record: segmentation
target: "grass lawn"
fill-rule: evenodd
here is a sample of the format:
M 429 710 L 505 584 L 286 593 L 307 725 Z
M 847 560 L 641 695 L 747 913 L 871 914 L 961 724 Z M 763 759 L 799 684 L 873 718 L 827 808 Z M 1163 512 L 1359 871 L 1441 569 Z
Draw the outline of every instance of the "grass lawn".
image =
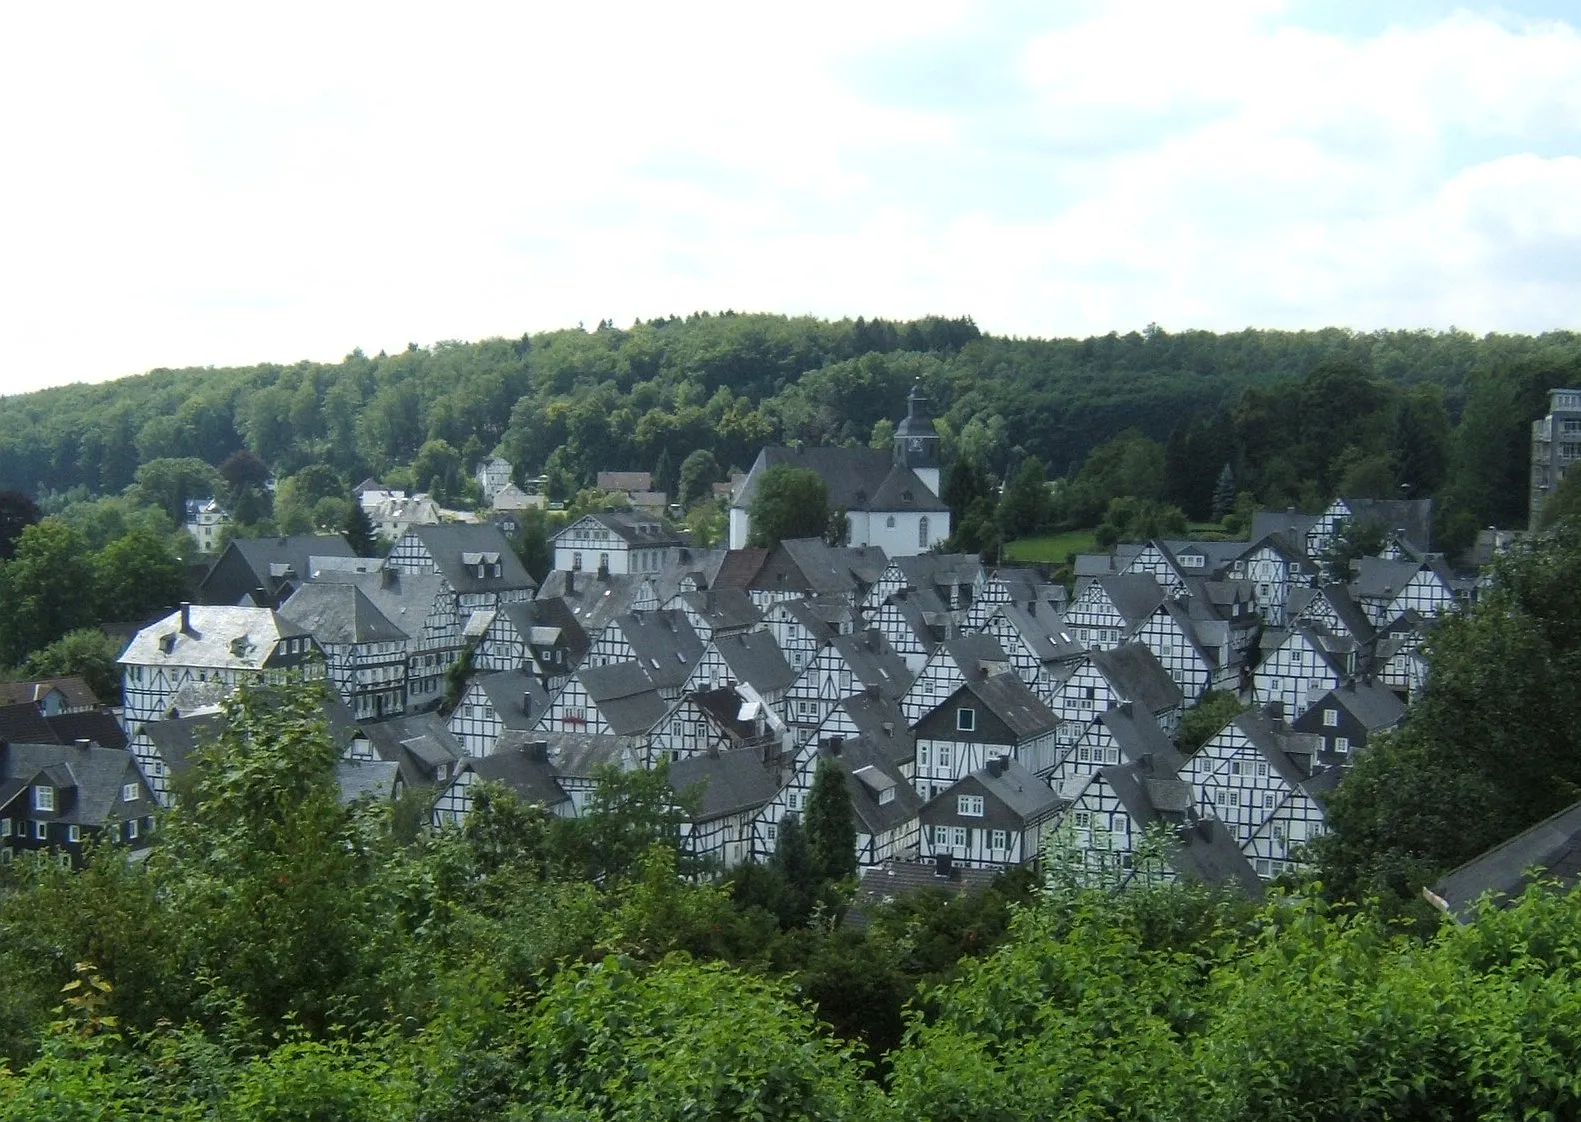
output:
M 1096 548 L 1094 530 L 1070 531 L 1054 535 L 1020 539 L 1004 545 L 1004 557 L 1006 561 L 1040 562 L 1064 565 L 1071 553 L 1095 552 Z

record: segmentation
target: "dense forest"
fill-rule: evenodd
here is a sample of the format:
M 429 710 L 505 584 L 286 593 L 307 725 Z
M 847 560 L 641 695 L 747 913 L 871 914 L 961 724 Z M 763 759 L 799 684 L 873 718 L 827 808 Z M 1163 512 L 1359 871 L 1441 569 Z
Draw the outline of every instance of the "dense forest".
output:
M 152 474 L 175 501 L 203 482 L 170 465 L 222 465 L 243 451 L 283 481 L 309 471 L 302 488 L 317 502 L 371 474 L 461 494 L 468 468 L 497 449 L 523 478 L 545 474 L 557 499 L 589 486 L 599 469 L 649 470 L 674 494 L 684 460 L 704 451 L 716 473 L 748 466 L 764 443 L 886 443 L 912 383 L 921 382 L 938 417 L 948 461 L 973 468 L 986 483 L 1007 482 L 1030 461 L 1048 478 L 1069 480 L 1064 501 L 1031 519 L 1037 525 L 1095 525 L 1116 497 L 1168 504 L 1195 520 L 1216 515 L 1215 490 L 1228 477 L 1235 493 L 1264 506 L 1321 506 L 1334 494 L 1436 496 L 1441 539 L 1452 549 L 1485 525 L 1524 525 L 1529 422 L 1544 412 L 1548 389 L 1581 381 L 1581 335 L 1559 332 L 1537 337 L 1418 332 L 1143 331 L 1077 340 L 1008 339 L 981 334 L 969 319 L 831 321 L 729 312 L 468 343 L 449 342 L 370 357 L 356 351 L 338 363 L 163 371 L 98 385 L 75 385 L 0 399 L 0 487 L 30 494 L 49 511 L 122 491 Z M 957 505 L 958 524 L 968 516 L 969 496 Z

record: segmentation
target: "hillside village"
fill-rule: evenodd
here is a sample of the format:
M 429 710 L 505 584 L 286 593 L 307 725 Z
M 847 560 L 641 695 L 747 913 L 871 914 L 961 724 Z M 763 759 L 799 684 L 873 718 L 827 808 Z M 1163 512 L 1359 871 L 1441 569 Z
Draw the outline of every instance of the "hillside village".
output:
M 230 540 L 198 583 L 195 599 L 136 633 L 121 656 L 125 700 L 117 722 L 82 705 L 74 683 L 37 683 L 2 709 L 4 855 L 48 846 L 78 860 L 84 840 L 106 831 L 134 848 L 146 845 L 194 746 L 222 719 L 217 703 L 244 681 L 327 680 L 346 798 L 430 791 L 434 827 L 465 821 L 475 783 L 494 780 L 558 815 L 581 815 L 603 769 L 666 769 L 675 792 L 695 795 L 683 847 L 722 870 L 771 857 L 782 822 L 804 811 L 820 760 L 840 768 L 855 816 L 860 867 L 997 870 L 1034 862 L 1053 844 L 1091 882 L 1126 884 L 1147 834 L 1167 836 L 1169 875 L 1252 890 L 1300 864 L 1303 844 L 1325 830 L 1324 801 L 1371 738 L 1399 724 L 1427 673 L 1420 647 L 1437 619 L 1474 599 L 1478 581 L 1431 550 L 1431 501 L 1336 499 L 1323 511 L 1258 512 L 1243 541 L 1151 540 L 1077 558 L 1072 590 L 1031 568 L 986 567 L 977 556 L 938 552 L 950 515 L 938 498 L 937 438 L 916 389 L 893 451 L 766 449 L 734 491 L 731 540 L 743 541 L 753 485 L 768 465 L 794 461 L 839 482 L 854 545 L 795 538 L 767 548 L 693 549 L 656 512 L 664 505 L 585 514 L 553 536 L 554 569 L 540 585 L 526 571 L 496 521 L 408 523 L 384 558 L 359 558 L 339 535 Z M 1238 700 L 1200 745 L 1180 745 L 1181 722 L 1201 701 Z M 511 485 L 497 458 L 478 470 L 493 495 Z M 1350 556 L 1361 537 L 1383 543 L 1374 555 Z M 368 486 L 374 505 L 396 501 Z

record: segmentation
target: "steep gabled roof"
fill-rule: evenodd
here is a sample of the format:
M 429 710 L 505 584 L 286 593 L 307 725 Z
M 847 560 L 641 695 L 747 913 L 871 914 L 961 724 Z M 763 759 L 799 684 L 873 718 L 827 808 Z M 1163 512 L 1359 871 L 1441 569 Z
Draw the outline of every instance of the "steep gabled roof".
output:
M 589 637 L 595 637 L 614 619 L 630 612 L 645 582 L 642 574 L 594 574 L 556 570 L 549 573 L 537 594 L 538 599 L 558 598 L 564 601 L 573 616 Z
M 1059 717 L 1010 670 L 986 678 L 972 677 L 951 697 L 959 697 L 963 691 L 971 694 L 979 704 L 1003 721 L 1020 743 L 1052 731 L 1060 724 Z
M 829 506 L 854 511 L 948 510 L 910 469 L 895 465 L 889 452 L 875 449 L 818 447 L 806 448 L 767 447 L 762 450 L 750 471 L 732 498 L 732 509 L 749 510 L 756 496 L 759 479 L 768 468 L 782 464 L 814 471 L 827 484 Z M 912 506 L 901 505 L 905 491 L 913 493 Z M 882 501 L 893 505 L 878 505 Z M 925 501 L 936 505 L 924 506 Z
M 73 796 L 57 807 L 55 820 L 96 828 L 113 819 L 122 821 L 147 815 L 154 809 L 153 799 L 130 752 L 95 745 L 0 743 L 0 782 L 19 781 L 24 786 L 37 781 L 73 791 Z M 137 783 L 139 794 L 133 801 L 122 801 L 123 785 Z
M 838 704 L 858 730 L 859 735 L 870 748 L 893 763 L 909 763 L 915 760 L 915 737 L 896 698 L 882 695 L 875 697 L 870 693 L 864 692 L 842 699 Z
M 1014 760 L 996 760 L 969 773 L 973 779 L 1024 823 L 1033 823 L 1052 814 L 1063 802 L 1052 789 L 1023 765 Z M 939 797 L 949 799 L 955 784 Z
M 1475 902 L 1488 892 L 1508 902 L 1523 893 L 1530 882 L 1529 871 L 1540 868 L 1542 878 L 1558 881 L 1561 891 L 1570 890 L 1581 878 L 1581 802 L 1577 802 L 1456 868 L 1432 887 L 1429 900 L 1464 923 L 1475 917 Z
M 682 593 L 679 598 L 686 607 L 699 616 L 709 628 L 715 631 L 746 629 L 755 626 L 762 621 L 762 613 L 743 588 L 717 588 L 704 591 Z
M 410 638 L 409 633 L 391 621 L 355 584 L 310 582 L 300 586 L 279 608 L 281 615 L 311 633 L 322 644 L 341 645 L 402 642 Z
M 684 684 L 701 658 L 705 645 L 682 612 L 672 609 L 652 612 L 630 613 L 616 621 L 638 661 L 642 664 L 657 687 L 674 689 Z
M 585 668 L 576 675 L 601 715 L 617 736 L 639 735 L 652 729 L 667 713 L 669 708 L 645 668 L 640 663 L 627 662 Z
M 698 810 L 691 820 L 701 822 L 762 807 L 774 798 L 779 789 L 778 779 L 764 765 L 756 748 L 743 748 L 714 754 L 700 754 L 669 764 L 668 781 L 675 791 L 685 794 L 697 787 L 699 798 Z
M 825 745 L 818 749 L 818 757 L 831 759 L 842 773 L 859 831 L 876 837 L 915 818 L 923 802 L 885 750 L 868 742 L 865 737 L 842 740 L 838 753 Z M 882 793 L 887 790 L 893 793 L 890 801 L 881 803 Z
M 1133 626 L 1149 617 L 1165 599 L 1165 590 L 1151 574 L 1126 574 L 1122 573 L 1098 578 L 1097 582 L 1115 608 L 1129 624 Z
M 451 523 L 412 526 L 407 532 L 420 540 L 433 563 L 453 589 L 460 593 L 474 593 L 536 588 L 537 584 L 523 566 L 501 529 L 491 521 L 473 524 Z M 500 576 L 491 576 L 494 565 L 499 565 Z M 485 566 L 485 576 L 478 576 L 479 565 Z
M 878 689 L 881 695 L 900 698 L 910 686 L 911 674 L 904 660 L 889 644 L 880 631 L 870 629 L 858 634 L 836 636 L 831 643 L 842 656 L 858 682 L 864 687 Z
M 752 586 L 771 552 L 768 548 L 750 547 L 729 550 L 713 576 L 710 589 L 746 589 Z
M 1111 707 L 1098 715 L 1096 720 L 1107 729 L 1129 763 L 1138 763 L 1144 760 L 1153 761 L 1156 772 L 1174 775 L 1184 763 L 1184 759 L 1150 713 L 1131 704 Z
M 193 605 L 188 609 L 185 628 L 181 610 L 138 632 L 118 660 L 123 665 L 172 665 L 222 669 L 259 667 L 267 664 L 281 639 L 309 637 L 307 629 L 266 608 Z
M 310 583 L 315 585 L 355 587 L 381 615 L 394 626 L 416 639 L 422 636 L 424 624 L 443 592 L 444 582 L 442 577 L 434 573 L 412 574 L 386 564 L 370 571 L 354 571 L 322 566 L 316 568 Z
M 330 534 L 232 539 L 199 583 L 196 599 L 204 604 L 235 605 L 261 587 L 271 604 L 284 585 L 309 579 L 314 556 L 350 558 L 356 555 L 342 535 Z
M 92 707 L 98 704 L 97 699 L 84 680 L 77 676 L 67 676 L 0 683 L 0 707 L 26 702 L 36 705 L 43 703 L 51 692 L 59 692 L 67 706 L 74 708 Z
M 788 689 L 799 673 L 791 667 L 771 632 L 760 630 L 722 636 L 714 640 L 714 645 L 736 681 L 747 683 L 763 695 Z
M 535 646 L 560 645 L 566 649 L 571 667 L 579 665 L 586 656 L 591 644 L 580 622 L 565 601 L 557 597 L 505 603 L 498 609 L 496 620 L 502 619 L 526 642 Z
M 484 674 L 475 679 L 475 683 L 489 699 L 491 705 L 505 728 L 525 731 L 537 724 L 548 707 L 550 700 L 544 687 L 535 676 L 517 669 Z
M 482 758 L 469 758 L 461 765 L 479 779 L 504 784 L 525 802 L 552 808 L 567 801 L 567 796 L 556 780 L 555 769 L 548 757 L 545 744 L 535 738 L 529 740 L 520 732 L 503 733 L 494 752 Z
M 1122 698 L 1143 706 L 1155 713 L 1180 705 L 1184 699 L 1181 690 L 1151 651 L 1142 643 L 1130 642 L 1108 651 L 1093 651 L 1090 656 L 1094 665 Z

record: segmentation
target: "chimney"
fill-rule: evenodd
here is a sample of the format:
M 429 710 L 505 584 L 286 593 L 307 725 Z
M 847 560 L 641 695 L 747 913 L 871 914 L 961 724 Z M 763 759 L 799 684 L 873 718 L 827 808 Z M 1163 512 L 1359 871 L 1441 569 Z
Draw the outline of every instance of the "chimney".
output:
M 180 629 L 183 634 L 193 634 L 190 619 L 190 612 L 191 604 L 188 600 L 180 603 Z
M 989 776 L 996 778 L 1001 777 L 1004 773 L 1005 765 L 1006 761 L 1004 757 L 995 757 L 988 760 L 986 766 L 986 770 Z
M 380 583 L 382 588 L 389 589 L 395 586 L 397 579 L 397 570 L 392 566 L 387 563 L 381 567 L 380 576 Z
M 934 853 L 934 877 L 951 880 L 953 872 L 953 859 L 951 853 Z
M 876 628 L 869 628 L 866 633 L 866 645 L 868 650 L 877 652 L 880 648 L 880 631 Z
M 92 747 L 93 741 L 88 738 L 78 738 L 74 742 L 76 748 L 85 749 Z
M 524 751 L 528 759 L 538 761 L 547 761 L 549 745 L 547 741 L 540 740 L 527 743 Z
M 864 692 L 869 699 L 877 701 L 880 697 L 880 687 L 876 684 L 868 684 L 864 686 Z
M 1037 613 L 1037 601 L 1035 598 L 1029 602 L 1027 607 L 1028 615 L 1032 617 L 1035 617 Z
M 531 717 L 533 712 L 532 697 L 530 691 L 523 691 L 521 705 L 523 716 Z
M 892 738 L 894 734 L 894 726 L 893 722 L 885 721 L 882 726 L 885 735 Z
M 826 742 L 830 755 L 838 757 L 841 753 L 843 748 L 843 737 L 829 737 Z

